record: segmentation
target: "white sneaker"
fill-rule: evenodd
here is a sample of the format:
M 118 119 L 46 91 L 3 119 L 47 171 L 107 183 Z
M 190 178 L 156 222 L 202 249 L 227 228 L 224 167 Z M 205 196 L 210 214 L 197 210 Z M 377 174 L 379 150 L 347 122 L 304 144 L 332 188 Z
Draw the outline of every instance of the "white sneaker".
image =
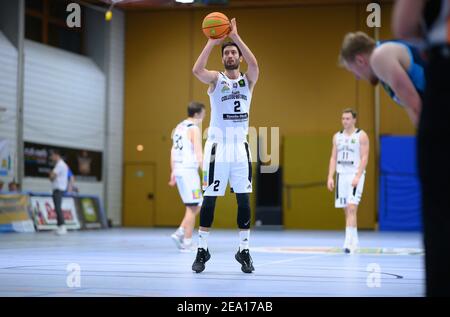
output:
M 55 232 L 56 235 L 63 235 L 67 234 L 67 229 L 65 225 L 60 225 L 62 226 L 58 226 L 56 231 Z
M 350 253 L 352 254 L 356 253 L 359 247 L 359 242 L 354 240 L 353 239 L 349 246 Z
M 191 242 L 190 244 L 187 244 L 183 242 L 182 245 L 181 249 L 180 247 L 180 252 L 184 252 L 188 253 L 190 252 L 197 251 L 197 246 L 196 244 Z
M 347 254 L 351 253 L 350 246 L 351 245 L 349 240 L 351 239 L 346 238 L 344 243 L 343 248 L 344 253 L 348 253 Z
M 171 236 L 172 239 L 176 245 L 176 246 L 178 249 L 182 249 L 183 247 L 183 241 L 184 237 L 176 234 L 177 233 L 173 233 Z

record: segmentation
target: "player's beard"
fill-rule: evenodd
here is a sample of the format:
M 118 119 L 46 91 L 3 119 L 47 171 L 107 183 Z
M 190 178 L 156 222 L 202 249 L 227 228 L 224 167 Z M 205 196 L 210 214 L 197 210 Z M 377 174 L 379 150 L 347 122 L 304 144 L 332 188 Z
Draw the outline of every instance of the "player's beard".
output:
M 379 83 L 379 79 L 376 77 L 371 77 L 369 80 L 370 83 L 372 83 L 370 84 L 374 86 L 378 84 Z
M 236 60 L 236 62 L 232 64 L 227 63 L 229 62 L 224 62 L 224 66 L 226 70 L 233 70 L 238 69 L 240 64 L 239 60 Z

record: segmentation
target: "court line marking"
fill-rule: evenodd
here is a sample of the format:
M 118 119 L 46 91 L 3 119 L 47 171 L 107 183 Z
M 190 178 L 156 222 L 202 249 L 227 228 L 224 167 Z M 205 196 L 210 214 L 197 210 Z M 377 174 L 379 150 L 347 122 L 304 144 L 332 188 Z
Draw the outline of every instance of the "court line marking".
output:
M 109 278 L 107 277 L 120 278 L 124 278 L 128 279 L 132 278 L 137 279 L 171 279 L 175 280 L 182 279 L 187 279 L 192 280 L 192 274 L 201 280 L 239 281 L 242 281 L 244 276 L 246 281 L 258 282 L 289 283 L 342 283 L 344 279 L 346 282 L 359 283 L 366 280 L 367 277 L 332 276 L 313 276 L 301 275 L 303 276 L 296 275 L 284 276 L 286 279 L 274 279 L 266 278 L 266 275 L 259 275 L 255 273 L 251 275 L 243 275 L 246 273 L 237 273 L 227 278 L 219 277 L 224 275 L 220 272 L 211 272 L 203 273 L 198 275 L 190 272 L 179 276 L 168 276 L 164 275 L 158 276 L 149 276 L 141 275 L 137 276 L 131 275 L 97 275 L 84 274 L 83 277 Z M 423 282 L 404 283 L 398 284 L 398 282 L 392 283 L 393 279 L 384 279 L 384 284 L 397 285 L 423 285 Z M 66 276 L 65 274 L 51 273 L 44 274 L 22 273 L 10 273 L 16 275 L 62 276 Z
M 257 247 L 251 248 L 251 252 L 262 253 L 287 254 L 344 254 L 342 248 L 335 247 L 309 246 L 289 246 L 269 247 Z M 422 256 L 424 255 L 424 250 L 419 248 L 413 248 L 373 247 L 361 247 L 356 250 L 355 254 L 360 255 L 371 255 L 378 256 L 382 255 L 399 256 L 404 256 L 406 255 L 413 256 L 417 255 Z
M 313 255 L 308 257 L 298 257 L 291 259 L 281 260 L 275 261 L 271 261 L 266 263 L 254 265 L 256 267 L 261 267 L 274 264 L 285 263 L 292 262 L 301 259 L 301 260 L 305 260 L 317 258 L 324 257 L 334 256 L 336 254 L 321 254 L 317 255 Z

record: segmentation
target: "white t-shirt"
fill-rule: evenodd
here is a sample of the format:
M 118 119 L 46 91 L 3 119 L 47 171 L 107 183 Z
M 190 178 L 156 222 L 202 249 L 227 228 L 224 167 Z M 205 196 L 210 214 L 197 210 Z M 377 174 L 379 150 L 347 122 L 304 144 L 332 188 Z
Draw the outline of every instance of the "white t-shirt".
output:
M 66 191 L 68 186 L 68 167 L 66 163 L 61 159 L 56 163 L 56 164 L 52 172 L 56 175 L 55 179 L 52 182 L 52 186 L 53 190 L 57 190 Z

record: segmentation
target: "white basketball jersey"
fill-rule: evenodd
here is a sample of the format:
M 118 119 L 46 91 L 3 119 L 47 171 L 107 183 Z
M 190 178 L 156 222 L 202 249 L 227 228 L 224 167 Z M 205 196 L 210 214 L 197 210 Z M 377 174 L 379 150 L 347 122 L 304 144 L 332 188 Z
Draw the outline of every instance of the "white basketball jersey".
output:
M 352 173 L 352 174 L 357 173 L 360 164 L 361 159 L 360 154 L 360 137 L 361 129 L 356 129 L 354 133 L 350 136 L 346 135 L 343 131 L 338 132 L 336 136 L 337 161 L 336 168 L 337 173 L 343 173 L 341 174 Z
M 194 146 L 188 137 L 188 130 L 195 125 L 188 120 L 185 120 L 180 123 L 176 127 L 172 137 L 173 144 L 172 149 L 172 159 L 174 163 L 174 169 L 187 168 L 198 168 L 199 166 L 194 150 Z
M 230 142 L 240 142 L 245 141 L 248 133 L 249 115 L 251 101 L 252 95 L 247 77 L 241 73 L 238 79 L 229 79 L 224 73 L 220 72 L 218 76 L 217 84 L 212 92 L 207 91 L 210 98 L 211 112 L 211 116 L 210 125 L 208 131 L 208 140 Z

